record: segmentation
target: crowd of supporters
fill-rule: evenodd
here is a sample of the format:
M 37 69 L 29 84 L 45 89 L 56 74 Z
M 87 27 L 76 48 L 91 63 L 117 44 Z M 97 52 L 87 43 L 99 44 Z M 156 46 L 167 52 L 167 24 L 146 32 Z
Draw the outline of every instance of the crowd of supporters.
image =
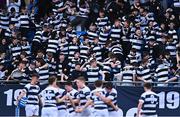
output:
M 174 81 L 178 83 L 180 72 L 180 51 L 179 34 L 180 30 L 179 26 L 180 15 L 179 8 L 177 8 L 172 5 L 165 9 L 159 0 L 147 0 L 146 2 L 142 2 L 143 0 L 86 0 L 31 0 L 27 3 L 22 0 L 8 0 L 1 6 L 0 15 L 0 80 L 6 80 L 25 81 L 30 80 L 33 73 L 38 73 L 40 77 L 39 79 L 40 84 L 47 84 L 49 76 L 57 76 L 60 81 L 74 80 L 80 76 L 84 76 L 87 81 L 93 82 L 99 79 L 107 81 L 116 81 L 114 80 L 125 82 L 123 85 L 134 85 L 128 82 L 138 81 L 147 82 L 160 82 L 159 86 L 166 86 L 168 82 Z

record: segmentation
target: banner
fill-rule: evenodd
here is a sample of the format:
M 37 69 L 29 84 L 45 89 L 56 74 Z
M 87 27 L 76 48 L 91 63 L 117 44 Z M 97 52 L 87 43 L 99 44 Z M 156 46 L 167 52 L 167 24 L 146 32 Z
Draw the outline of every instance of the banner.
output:
M 180 87 L 157 87 L 152 89 L 158 94 L 159 98 L 158 111 L 158 116 L 180 116 Z M 120 107 L 121 111 L 121 115 L 128 117 L 128 116 L 135 117 L 137 110 L 138 101 L 142 93 L 144 92 L 142 87 L 126 87 L 118 86 L 116 88 L 118 92 L 118 106 Z M 0 85 L 0 116 L 14 116 L 15 114 L 15 105 L 17 97 L 23 87 L 24 86 L 16 85 Z M 20 113 L 21 117 L 25 115 L 25 111 L 24 108 L 21 108 Z M 41 86 L 42 90 L 44 87 L 45 86 Z

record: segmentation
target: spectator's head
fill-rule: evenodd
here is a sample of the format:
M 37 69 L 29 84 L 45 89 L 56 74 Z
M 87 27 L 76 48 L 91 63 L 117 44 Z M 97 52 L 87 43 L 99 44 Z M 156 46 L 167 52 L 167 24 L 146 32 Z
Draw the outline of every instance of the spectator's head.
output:
M 36 67 L 40 67 L 46 64 L 46 63 L 43 58 L 38 58 L 36 61 Z
M 1 41 L 2 46 L 3 45 L 6 45 L 7 43 L 7 41 L 4 37 Z
M 21 61 L 18 66 L 19 71 L 20 70 L 24 70 L 26 67 L 26 61 Z
M 39 79 L 39 75 L 37 73 L 33 73 L 31 76 L 31 83 L 36 84 L 38 83 Z
M 113 83 L 111 82 L 107 82 L 105 85 L 105 89 L 107 92 L 111 92 L 111 91 L 113 88 Z
M 13 14 L 17 11 L 15 9 L 13 6 L 10 10 L 10 13 Z
M 22 45 L 26 45 L 27 43 L 27 38 L 26 37 L 22 37 L 21 42 Z
M 120 21 L 119 19 L 116 19 L 114 22 L 115 27 L 119 27 L 121 22 Z
M 85 85 L 85 81 L 86 81 L 84 77 L 78 77 L 76 81 L 75 81 L 78 88 L 79 89 L 83 88 Z
M 49 25 L 45 24 L 43 26 L 43 31 L 46 32 L 48 31 L 48 26 Z
M 54 76 L 52 76 L 48 78 L 48 84 L 51 85 L 56 86 L 57 82 L 57 78 Z
M 137 31 L 135 32 L 138 37 L 141 37 L 142 35 L 142 33 L 140 29 L 139 28 L 135 30 Z
M 142 7 L 140 7 L 139 11 L 141 16 L 142 14 L 143 16 L 144 10 L 144 8 Z
M 124 23 L 124 27 L 129 27 L 130 25 L 130 21 L 128 20 L 127 19 Z
M 168 26 L 169 26 L 170 29 L 174 29 L 175 25 L 175 23 L 171 22 L 170 22 Z
M 15 36 L 12 41 L 13 45 L 17 45 L 19 41 Z
M 138 11 L 140 10 L 137 9 L 133 9 L 132 15 L 133 14 L 135 16 L 139 15 L 138 14 Z
M 131 56 L 132 55 L 136 55 L 136 51 L 137 52 L 135 48 L 132 48 L 130 51 Z
M 167 59 L 170 59 L 170 52 L 169 51 L 165 51 L 164 53 L 164 57 Z
M 75 59 L 79 58 L 80 56 L 79 50 L 78 52 L 77 50 L 74 54 Z
M 29 65 L 29 66 L 33 71 L 35 69 L 36 65 L 37 64 L 33 61 L 31 61 Z
M 0 62 L 0 71 L 3 70 L 4 66 L 4 64 Z
M 148 82 L 146 83 L 144 83 L 144 90 L 147 91 L 152 89 L 152 84 Z
M 90 63 L 91 67 L 97 67 L 97 63 L 96 59 L 92 58 L 94 59 L 90 60 Z
M 27 10 L 26 7 L 22 7 L 21 10 L 21 12 L 25 14 L 26 12 L 27 14 Z
M 165 23 L 161 23 L 160 25 L 161 29 L 165 30 L 166 28 L 166 27 Z
M 76 63 L 75 66 L 75 70 L 80 71 L 81 64 L 80 63 Z
M 97 80 L 94 82 L 94 86 L 97 88 L 102 88 L 103 84 L 102 80 Z
M 59 60 L 62 61 L 64 61 L 65 57 L 64 53 L 62 52 L 60 52 L 59 56 Z
M 15 28 L 15 24 L 12 22 L 9 23 L 9 28 L 10 30 L 14 30 Z
M 53 58 L 53 53 L 49 52 L 47 52 L 47 59 L 50 60 Z
M 99 40 L 98 38 L 94 38 L 94 44 L 98 44 Z
M 89 28 L 90 31 L 96 31 L 97 28 L 95 24 L 91 24 Z
M 38 50 L 37 53 L 37 57 L 35 58 L 44 58 L 44 54 L 43 50 Z
M 1 59 L 5 59 L 6 55 L 6 53 L 4 52 L 0 52 L 0 57 Z
M 143 59 L 144 59 L 148 60 L 149 58 L 149 52 L 148 51 L 144 51 L 143 54 Z
M 105 14 L 104 10 L 100 10 L 99 13 L 99 17 L 102 18 L 106 15 Z
M 78 38 L 76 37 L 74 37 L 72 41 L 74 43 L 72 44 L 77 44 L 78 42 Z
M 70 92 L 71 91 L 73 87 L 71 86 L 73 85 L 71 81 L 67 81 L 65 84 L 65 88 L 67 92 Z
M 25 59 L 27 57 L 27 53 L 24 51 L 23 50 L 20 54 L 20 56 L 21 60 Z

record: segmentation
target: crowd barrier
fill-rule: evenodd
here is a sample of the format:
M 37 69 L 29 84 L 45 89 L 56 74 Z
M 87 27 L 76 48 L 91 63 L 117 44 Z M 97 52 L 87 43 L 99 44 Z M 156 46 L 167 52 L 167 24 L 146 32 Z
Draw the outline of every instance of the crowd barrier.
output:
M 157 110 L 158 110 L 158 116 L 180 116 L 180 87 L 153 87 L 153 91 L 154 91 L 158 94 L 159 98 L 159 102 Z M 137 110 L 138 100 L 143 92 L 143 87 L 141 86 L 136 87 L 130 86 L 116 86 L 115 88 L 117 89 L 118 93 L 118 105 L 121 110 L 121 116 L 131 117 L 135 117 L 136 115 Z M 14 116 L 15 114 L 15 105 L 16 101 L 15 101 L 20 92 L 23 87 L 23 85 L 14 85 L 16 84 L 7 85 L 3 84 L 5 85 L 0 85 L 0 110 L 0 116 Z M 22 116 L 26 115 L 25 114 L 24 108 L 21 108 L 20 115 Z M 46 87 L 42 85 L 40 89 L 44 89 Z M 91 84 L 90 86 L 92 88 L 93 88 Z M 114 81 L 115 85 L 117 82 L 115 83 Z

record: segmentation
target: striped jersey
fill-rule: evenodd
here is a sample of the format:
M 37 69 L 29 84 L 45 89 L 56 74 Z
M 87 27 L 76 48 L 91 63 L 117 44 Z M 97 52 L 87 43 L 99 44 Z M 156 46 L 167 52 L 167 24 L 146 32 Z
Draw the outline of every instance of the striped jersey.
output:
M 79 90 L 80 106 L 84 106 L 86 103 L 89 98 L 90 100 L 90 92 L 91 92 L 89 87 L 86 86 L 82 88 Z
M 46 52 L 50 52 L 55 54 L 57 52 L 58 48 L 58 39 L 54 38 L 56 39 L 52 39 L 52 38 L 48 40 L 48 44 Z
M 58 110 L 66 110 L 66 105 L 64 101 L 63 102 L 57 103 L 57 106 Z M 66 95 L 66 91 L 64 89 L 58 88 L 59 96 L 59 98 L 61 98 Z
M 93 101 L 94 105 L 94 109 L 102 110 L 103 109 L 107 109 L 107 105 L 102 99 L 97 96 L 96 95 L 97 91 L 98 92 L 105 97 L 106 95 L 105 90 L 101 88 L 97 88 L 93 90 L 92 90 L 90 94 L 90 99 Z
M 33 85 L 30 83 L 26 85 L 25 85 L 24 89 L 22 90 L 26 92 L 27 102 L 27 104 L 34 105 L 38 105 L 39 104 L 39 100 L 38 95 L 40 92 L 40 87 L 37 85 Z
M 95 81 L 100 79 L 100 71 L 99 73 L 100 69 L 99 67 L 95 67 L 87 66 L 85 69 L 88 81 L 91 82 L 95 82 Z
M 48 84 L 49 72 L 49 68 L 38 68 L 40 69 L 36 69 L 39 75 L 39 78 L 40 84 Z
M 68 94 L 72 99 L 73 100 L 79 99 L 79 94 L 77 90 L 75 89 L 73 89 L 69 92 L 67 92 L 67 96 Z M 75 110 L 69 100 L 68 99 L 67 106 L 68 112 L 71 113 L 75 111 Z
M 18 56 L 19 54 L 20 56 L 21 50 L 21 46 L 19 44 L 15 45 L 13 44 L 9 46 L 11 52 L 12 58 L 14 58 Z
M 164 81 L 168 80 L 169 74 L 169 67 L 164 64 L 162 64 L 158 65 L 158 67 L 156 69 L 155 74 L 155 78 L 156 78 L 158 82 L 166 82 Z
M 81 17 L 88 18 L 89 8 L 87 7 L 80 7 L 79 10 L 79 16 Z
M 135 71 L 131 69 L 126 69 L 128 70 L 124 70 L 121 72 L 122 78 L 122 82 L 133 82 L 133 78 L 135 74 Z
M 106 32 L 102 29 L 101 28 L 99 35 L 99 44 L 104 45 L 105 45 L 107 41 L 109 38 L 109 31 Z
M 166 48 L 165 48 L 168 52 L 169 50 L 170 56 L 175 57 L 176 57 L 176 51 L 177 47 L 176 49 L 176 43 L 172 42 L 168 42 L 167 44 L 166 42 Z
M 137 76 L 142 78 L 143 79 L 147 81 L 152 82 L 152 73 L 151 69 L 147 66 L 139 66 L 139 68 L 137 70 Z
M 68 59 L 73 59 L 75 52 L 79 51 L 79 46 L 80 45 L 76 44 L 71 43 L 71 45 L 70 43 L 68 48 L 69 54 Z
M 95 55 L 95 57 L 97 61 L 101 61 L 102 59 L 102 47 L 100 45 L 96 44 L 94 44 L 94 47 L 93 45 L 92 50 Z
M 90 43 L 93 43 L 95 38 L 98 38 L 98 33 L 95 31 L 88 30 L 87 32 L 87 36 L 88 38 Z
M 110 99 L 114 105 L 117 105 L 117 90 L 113 88 L 110 92 L 106 92 L 106 98 Z M 108 111 L 115 111 L 109 104 L 108 106 Z
M 110 24 L 109 19 L 107 16 L 105 17 L 100 18 L 102 17 L 98 17 L 95 23 L 99 29 L 109 25 Z
M 9 27 L 9 19 L 8 15 L 6 15 L 2 13 L 0 13 L 0 28 L 4 29 L 8 29 Z
M 83 60 L 87 60 L 89 56 L 89 52 L 90 48 L 88 45 L 82 44 L 80 46 L 80 56 Z
M 158 97 L 156 93 L 155 95 L 155 93 L 151 91 L 146 91 L 148 92 L 144 92 L 141 96 L 139 100 L 139 101 L 143 102 L 142 113 L 141 111 L 142 115 L 150 116 L 153 115 L 157 115 L 156 109 L 157 107 L 158 101 Z
M 121 31 L 122 33 L 121 28 L 122 27 L 116 27 L 113 25 L 111 29 L 111 35 L 110 33 L 111 38 L 115 41 L 120 42 L 121 36 Z
M 40 97 L 42 97 L 44 101 L 44 107 L 57 107 L 57 103 L 56 99 L 59 98 L 59 94 L 60 95 L 58 90 L 59 89 L 51 86 L 49 86 L 43 90 L 40 94 Z
M 29 28 L 30 21 L 29 23 L 30 18 L 29 18 L 28 14 L 20 14 L 19 19 L 18 17 L 19 21 L 19 24 L 21 28 Z

